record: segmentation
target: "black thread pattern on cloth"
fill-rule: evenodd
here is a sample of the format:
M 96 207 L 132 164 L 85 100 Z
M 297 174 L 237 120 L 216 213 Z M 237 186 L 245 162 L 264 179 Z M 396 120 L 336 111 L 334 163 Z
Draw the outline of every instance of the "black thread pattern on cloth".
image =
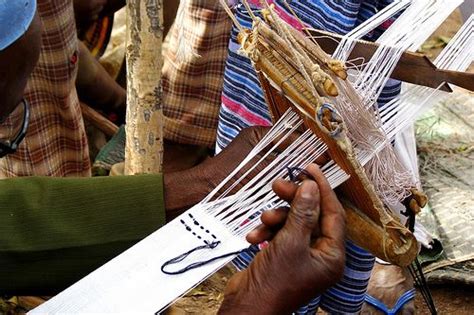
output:
M 204 261 L 195 262 L 175 271 L 164 270 L 167 267 L 176 264 L 182 261 L 194 252 L 207 249 L 213 249 L 217 247 L 222 242 L 217 241 L 215 242 L 207 243 L 204 245 L 198 246 L 180 255 L 165 262 L 161 267 L 162 272 L 168 275 L 176 275 L 184 273 L 188 271 L 205 265 L 217 260 L 231 256 L 240 254 L 243 250 L 228 253 L 214 257 Z
M 180 223 L 184 226 L 187 232 L 189 232 L 199 240 L 205 242 L 203 243 L 208 244 L 219 241 L 216 236 L 212 233 L 210 231 L 197 221 L 197 220 L 191 213 L 187 214 L 192 221 L 192 223 L 187 223 L 184 219 L 180 219 Z M 205 233 L 208 237 L 205 237 L 201 234 Z
M 194 252 L 209 249 L 211 250 L 216 248 L 221 242 L 209 229 L 205 227 L 190 213 L 187 213 L 191 222 L 187 222 L 183 219 L 180 219 L 180 223 L 184 226 L 185 229 L 199 240 L 204 242 L 204 244 L 196 247 L 178 256 L 167 261 L 161 266 L 161 270 L 164 274 L 171 275 L 175 275 L 184 273 L 188 271 L 205 265 L 217 260 L 239 254 L 243 251 L 236 251 L 217 256 L 204 261 L 194 262 L 176 271 L 168 270 L 167 267 L 181 262 Z M 206 240 L 202 234 L 207 235 Z

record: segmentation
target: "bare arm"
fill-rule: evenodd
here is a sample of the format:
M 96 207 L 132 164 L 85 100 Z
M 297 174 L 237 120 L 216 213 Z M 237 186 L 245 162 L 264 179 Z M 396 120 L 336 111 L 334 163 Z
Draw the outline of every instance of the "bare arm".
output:
M 79 42 L 79 65 L 78 74 L 76 82 L 76 86 L 80 100 L 93 107 L 108 112 L 112 111 L 121 112 L 125 111 L 126 105 L 126 92 L 106 71 L 102 66 L 91 54 L 85 45 L 81 42 Z
M 92 1 L 88 0 L 74 0 L 74 5 L 77 22 L 80 28 L 89 26 L 94 21 L 103 16 L 109 16 L 125 6 L 126 2 L 125 0 L 96 0 Z M 174 21 L 180 1 L 178 0 L 163 0 L 164 14 L 164 31 L 163 35 L 165 37 Z

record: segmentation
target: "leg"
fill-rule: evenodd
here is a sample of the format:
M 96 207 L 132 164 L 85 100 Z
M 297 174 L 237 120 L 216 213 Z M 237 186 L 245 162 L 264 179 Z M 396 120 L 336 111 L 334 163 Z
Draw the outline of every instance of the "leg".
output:
M 334 314 L 350 314 L 357 313 L 361 310 L 364 300 L 375 259 L 372 255 L 354 244 L 350 241 L 346 241 L 346 265 L 343 278 L 339 283 L 322 295 L 321 302 L 321 308 L 327 312 Z

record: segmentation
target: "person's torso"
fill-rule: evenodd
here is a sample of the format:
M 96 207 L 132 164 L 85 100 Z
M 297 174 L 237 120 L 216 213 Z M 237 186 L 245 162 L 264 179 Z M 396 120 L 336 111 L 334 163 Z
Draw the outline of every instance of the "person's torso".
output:
M 80 106 L 75 88 L 75 82 L 78 64 L 78 53 L 77 38 L 72 1 L 68 0 L 38 0 L 38 13 L 43 24 L 42 45 L 39 61 L 28 82 L 25 92 L 25 98 L 30 104 L 31 115 L 29 128 L 25 139 L 16 153 L 3 159 L 0 163 L 0 177 L 25 176 L 37 175 L 42 176 L 86 176 L 90 174 L 90 167 L 87 143 Z
M 229 144 L 241 129 L 255 125 L 267 126 L 271 124 L 270 114 L 256 73 L 249 59 L 239 54 L 240 46 L 237 41 L 237 30 L 234 26 L 232 33 L 229 48 L 229 53 L 226 65 L 221 107 L 218 126 L 216 151 L 219 151 Z M 280 0 L 270 0 L 269 3 L 273 4 L 280 17 L 296 29 L 301 29 L 305 27 L 314 28 L 341 34 L 346 34 L 394 0 L 347 0 L 343 1 L 335 0 L 300 0 L 296 1 Z M 252 24 L 252 20 L 243 4 L 237 4 L 236 9 L 236 17 L 243 27 L 250 28 Z M 367 35 L 367 39 L 374 39 L 380 34 L 381 28 Z M 259 0 L 254 0 L 249 1 L 258 15 Z

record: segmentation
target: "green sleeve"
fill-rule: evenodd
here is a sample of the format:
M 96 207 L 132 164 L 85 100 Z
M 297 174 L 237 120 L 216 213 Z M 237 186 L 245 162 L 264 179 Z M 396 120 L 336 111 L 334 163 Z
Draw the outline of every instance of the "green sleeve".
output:
M 144 175 L 142 176 L 102 177 L 73 179 L 65 178 L 20 178 L 0 180 L 0 294 L 19 295 L 46 295 L 53 294 L 67 287 L 156 230 L 165 223 L 165 214 L 163 194 L 163 180 L 161 175 Z

